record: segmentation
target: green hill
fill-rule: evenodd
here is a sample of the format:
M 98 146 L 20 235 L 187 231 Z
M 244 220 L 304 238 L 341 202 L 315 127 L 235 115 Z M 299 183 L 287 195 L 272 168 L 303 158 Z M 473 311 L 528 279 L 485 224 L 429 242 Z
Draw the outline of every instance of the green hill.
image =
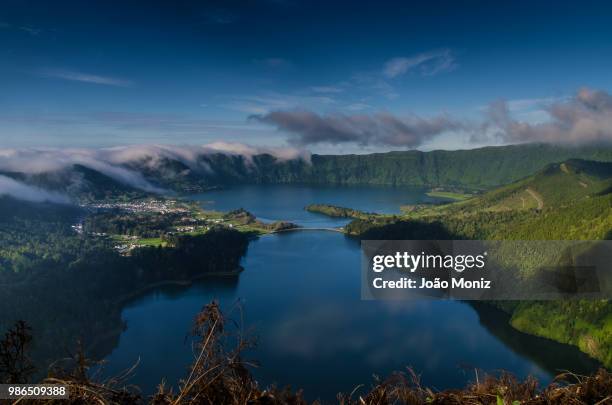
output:
M 372 184 L 462 187 L 478 189 L 485 189 L 509 183 L 529 175 L 552 163 L 557 163 L 573 158 L 577 158 L 601 161 L 612 161 L 612 148 L 568 148 L 557 146 L 537 144 L 526 144 L 452 151 L 439 150 L 430 152 L 410 151 L 363 155 L 316 155 L 312 156 L 311 181 L 348 184 Z
M 113 198 L 129 198 L 145 194 L 137 186 L 149 191 L 155 187 L 161 190 L 171 190 L 183 193 L 199 193 L 211 188 L 240 184 L 299 184 L 411 186 L 454 191 L 487 190 L 522 179 L 552 164 L 556 164 L 572 159 L 586 159 L 591 161 L 612 162 L 612 147 L 585 147 L 575 148 L 538 144 L 525 144 L 464 150 L 448 151 L 439 150 L 427 152 L 415 151 L 406 151 L 357 155 L 312 155 L 309 162 L 302 159 L 281 160 L 269 154 L 246 156 L 222 153 L 204 154 L 189 162 L 184 162 L 168 158 L 147 157 L 136 161 L 105 168 L 105 174 L 101 171 L 85 165 L 74 165 L 61 170 L 36 174 L 27 174 L 16 172 L 3 174 L 40 187 L 65 193 L 77 199 L 94 200 Z M 538 206 L 536 193 L 522 193 L 510 204 L 528 207 Z M 107 170 L 125 174 L 127 169 L 131 171 L 131 186 L 119 180 L 119 176 L 111 176 Z M 590 183 L 586 180 L 580 180 L 589 187 Z
M 536 209 L 542 210 L 545 206 L 563 207 L 595 197 L 607 194 L 612 186 L 612 162 L 599 162 L 573 159 L 562 163 L 550 164 L 543 170 L 534 175 L 500 188 L 483 196 L 478 203 L 486 205 L 488 209 L 495 210 Z
M 269 154 L 262 154 L 249 157 L 220 153 L 202 155 L 188 165 L 182 162 L 165 158 L 154 161 L 150 159 L 131 163 L 127 167 L 140 173 L 151 183 L 164 188 L 184 192 L 197 192 L 211 187 L 238 184 L 361 184 L 430 187 L 442 187 L 454 189 L 479 190 L 488 189 L 519 180 L 553 163 L 558 163 L 571 159 L 587 159 L 595 161 L 612 161 L 612 147 L 587 147 L 575 148 L 538 144 L 526 144 L 452 151 L 402 151 L 361 155 L 312 155 L 309 163 L 300 159 L 280 160 Z
M 572 159 L 564 162 L 549 165 L 536 174 L 468 200 L 440 206 L 419 207 L 400 217 L 379 216 L 366 219 L 356 219 L 346 227 L 347 232 L 364 239 L 440 239 L 545 240 L 583 240 L 612 239 L 612 163 L 598 162 Z M 559 342 L 575 345 L 608 367 L 612 367 L 612 304 L 609 300 L 589 301 L 564 301 L 495 303 L 511 315 L 511 325 L 520 331 L 552 339 Z M 547 259 L 539 257 L 540 264 Z
M 278 161 L 270 155 L 257 155 L 249 162 L 238 156 L 217 155 L 203 158 L 214 171 L 209 180 L 214 183 L 297 183 L 324 184 L 369 184 L 403 186 L 442 187 L 454 187 L 470 189 L 487 189 L 519 180 L 539 170 L 552 163 L 558 163 L 574 158 L 601 161 L 612 161 L 612 148 L 596 147 L 569 148 L 558 146 L 537 144 L 526 144 L 452 151 L 437 150 L 428 152 L 414 151 L 405 151 L 359 155 L 312 155 L 310 164 L 300 160 Z
M 608 239 L 612 228 L 612 163 L 573 159 L 566 162 L 551 164 L 533 175 L 466 200 L 441 206 L 419 207 L 410 211 L 404 218 L 423 220 L 429 222 L 438 221 L 444 224 L 448 231 L 457 238 L 476 239 L 507 239 L 524 240 L 535 239 L 547 240 Z

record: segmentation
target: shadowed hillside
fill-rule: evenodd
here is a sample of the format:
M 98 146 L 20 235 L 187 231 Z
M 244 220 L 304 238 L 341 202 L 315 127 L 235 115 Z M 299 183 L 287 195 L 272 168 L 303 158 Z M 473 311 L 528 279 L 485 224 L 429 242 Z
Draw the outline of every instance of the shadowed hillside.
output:
M 450 239 L 499 240 L 584 240 L 609 239 L 612 234 L 612 163 L 607 163 L 572 159 L 561 163 L 549 165 L 538 173 L 471 199 L 441 206 L 425 206 L 415 207 L 402 216 L 386 216 L 382 215 L 356 219 L 346 226 L 347 232 L 362 239 Z M 583 301 L 563 301 L 495 303 L 511 316 L 510 324 L 521 331 L 577 346 L 584 352 L 601 361 L 608 367 L 612 366 L 612 304 L 609 300 Z M 544 257 L 538 257 L 538 263 L 546 262 Z

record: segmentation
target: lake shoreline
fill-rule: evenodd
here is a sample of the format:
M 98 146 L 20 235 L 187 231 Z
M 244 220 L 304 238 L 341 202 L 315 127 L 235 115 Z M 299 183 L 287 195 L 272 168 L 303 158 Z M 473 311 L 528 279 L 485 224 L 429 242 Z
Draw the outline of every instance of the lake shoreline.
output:
M 261 384 L 290 384 L 322 398 L 334 398 L 338 389 L 349 389 L 372 373 L 385 374 L 409 365 L 424 371 L 423 382 L 442 387 L 461 387 L 469 378 L 457 365 L 467 364 L 484 372 L 505 369 L 523 378 L 530 374 L 547 384 L 553 376 L 553 367 L 591 372 L 588 359 L 566 345 L 552 345 L 546 340 L 512 330 L 505 317 L 486 316 L 484 325 L 472 307 L 441 302 L 421 303 L 390 308 L 386 303 L 364 303 L 359 298 L 360 279 L 355 274 L 360 265 L 359 238 L 345 231 L 351 218 L 339 218 L 305 210 L 309 204 L 348 206 L 365 213 L 380 212 L 389 217 L 401 216 L 401 204 L 430 204 L 434 201 L 424 191 L 355 187 L 331 188 L 284 186 L 236 186 L 202 195 L 191 196 L 193 202 L 206 204 L 207 208 L 219 212 L 243 209 L 265 222 L 285 219 L 300 226 L 294 229 L 249 236 L 249 249 L 240 263 L 246 271 L 236 280 L 194 282 L 213 274 L 206 274 L 151 283 L 123 297 L 124 301 L 131 301 L 120 316 L 128 326 L 108 357 L 111 374 L 129 368 L 138 356 L 150 364 L 132 381 L 147 392 L 153 392 L 157 384 L 156 368 L 170 381 L 176 381 L 184 376 L 184 367 L 177 361 L 168 361 L 158 367 L 155 362 L 160 349 L 176 342 L 173 358 L 190 358 L 190 347 L 179 345 L 185 340 L 184 327 L 193 324 L 192 315 L 198 312 L 207 301 L 216 300 L 221 307 L 231 308 L 237 300 L 245 304 L 244 321 L 257 337 L 257 358 L 263 365 L 253 373 Z M 425 333 L 440 363 L 432 369 L 429 348 L 404 345 L 407 325 L 421 325 L 415 332 L 415 340 Z M 287 372 L 295 361 L 308 359 L 309 367 Z M 158 337 L 151 338 L 150 333 L 160 323 L 166 325 Z M 218 272 L 215 276 L 235 276 L 237 272 Z M 522 350 L 536 342 L 538 351 Z M 386 346 L 397 347 L 392 357 Z M 431 322 L 431 317 L 439 317 L 443 322 Z M 263 237 L 271 234 L 286 235 L 282 237 Z M 364 324 L 372 325 L 367 331 L 362 330 Z M 385 348 L 375 342 L 386 341 Z M 350 364 L 349 373 L 343 365 Z M 572 360 L 562 360 L 567 354 Z
M 116 302 L 117 305 L 123 305 L 140 296 L 146 294 L 162 287 L 173 286 L 190 287 L 194 282 L 211 277 L 234 277 L 239 275 L 245 270 L 241 265 L 237 269 L 230 271 L 222 271 L 208 272 L 204 274 L 199 274 L 186 279 L 174 279 L 159 281 L 152 283 L 150 283 L 130 293 L 118 298 Z
M 241 274 L 245 270 L 241 265 L 237 268 L 230 271 L 222 271 L 208 272 L 204 274 L 199 274 L 187 279 L 171 279 L 150 283 L 135 290 L 116 299 L 113 305 L 113 310 L 120 317 L 126 306 L 132 301 L 138 298 L 154 292 L 165 287 L 175 286 L 189 288 L 196 282 L 208 278 L 216 278 L 235 277 Z M 122 323 L 121 326 L 107 331 L 104 335 L 100 336 L 94 341 L 89 344 L 87 348 L 87 352 L 94 352 L 96 347 L 98 347 L 106 342 L 119 337 L 126 329 L 124 322 L 120 319 Z

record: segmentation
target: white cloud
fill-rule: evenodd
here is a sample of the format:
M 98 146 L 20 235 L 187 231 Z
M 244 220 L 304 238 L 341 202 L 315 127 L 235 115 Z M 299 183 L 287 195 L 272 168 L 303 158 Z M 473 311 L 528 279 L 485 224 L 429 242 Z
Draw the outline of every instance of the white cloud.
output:
M 21 31 L 26 33 L 32 36 L 37 36 L 45 31 L 41 28 L 36 27 L 29 25 L 16 26 L 5 22 L 0 22 L 0 29 L 11 29 Z
M 289 141 L 297 145 L 334 144 L 381 145 L 405 148 L 413 148 L 419 146 L 428 140 L 449 131 L 461 131 L 465 129 L 464 124 L 445 115 L 441 115 L 429 118 L 424 118 L 416 116 L 397 117 L 385 112 L 370 115 L 362 114 L 349 115 L 341 114 L 320 115 L 311 111 L 290 110 L 292 111 L 275 111 L 265 115 L 252 116 L 252 119 L 275 126 L 279 130 L 289 135 Z
M 19 182 L 7 176 L 0 175 L 0 196 L 9 196 L 21 200 L 35 202 L 51 202 L 67 204 L 70 203 L 69 198 L 61 194 L 45 190 Z
M 267 93 L 260 95 L 239 95 L 230 97 L 229 101 L 222 104 L 221 107 L 251 114 L 265 114 L 272 111 L 307 107 L 312 108 L 317 108 L 332 105 L 336 103 L 335 99 L 329 96 L 323 95 L 299 95 L 272 93 Z
M 456 62 L 453 53 L 448 49 L 431 51 L 407 57 L 399 57 L 393 58 L 386 62 L 383 67 L 383 75 L 388 78 L 392 79 L 403 75 L 411 71 L 418 70 L 419 73 L 425 76 L 432 76 L 441 73 L 450 71 L 456 68 Z
M 211 144 L 187 146 L 161 145 L 135 145 L 96 149 L 81 148 L 77 149 L 41 148 L 9 149 L 0 149 L 0 171 L 18 172 L 28 174 L 34 174 L 58 171 L 77 165 L 84 166 L 104 174 L 122 183 L 150 192 L 160 192 L 164 191 L 146 181 L 140 173 L 132 169 L 131 164 L 137 163 L 153 168 L 163 159 L 176 160 L 195 170 L 200 171 L 210 172 L 211 168 L 199 159 L 204 156 L 218 153 L 243 156 L 247 162 L 251 162 L 253 156 L 265 153 L 273 156 L 282 161 L 286 160 L 299 159 L 310 162 L 310 153 L 304 150 L 293 148 L 286 148 L 260 147 L 237 143 L 223 142 L 216 142 Z
M 433 139 L 448 135 L 470 137 L 472 142 L 487 143 L 510 143 L 539 142 L 571 145 L 605 143 L 612 143 L 612 95 L 604 91 L 581 89 L 572 97 L 550 97 L 535 99 L 518 99 L 510 102 L 498 101 L 491 104 L 482 120 L 462 120 L 443 114 L 432 117 L 422 117 L 411 115 L 399 117 L 385 112 L 370 114 L 359 113 L 351 114 L 342 114 L 335 112 L 324 114 L 304 109 L 277 110 L 251 117 L 256 121 L 273 126 L 287 136 L 289 142 L 296 145 L 338 144 L 350 144 L 363 147 L 374 146 L 413 148 L 431 143 Z M 358 110 L 368 107 L 357 103 L 344 108 Z
M 299 149 L 288 147 L 268 147 L 254 146 L 240 143 L 219 141 L 204 145 L 205 152 L 202 154 L 207 154 L 212 151 L 243 156 L 247 161 L 251 161 L 254 155 L 269 154 L 275 157 L 280 161 L 300 159 L 310 163 L 310 153 L 303 149 Z
M 40 76 L 80 82 L 121 87 L 128 87 L 134 84 L 128 80 L 105 76 L 96 75 L 92 74 L 75 71 L 56 69 L 46 69 L 38 72 Z
M 104 150 L 84 149 L 27 148 L 29 149 L 0 149 L 0 170 L 33 174 L 57 171 L 77 165 L 81 165 L 100 172 L 120 182 L 146 191 L 157 192 L 162 191 L 150 184 L 138 173 L 116 164 L 110 159 L 109 153 L 110 149 Z
M 535 98 L 515 99 L 507 101 L 508 108 L 512 111 L 520 111 L 537 109 L 541 109 L 551 105 L 551 104 L 559 102 L 567 99 L 567 97 L 544 97 L 540 98 Z
M 20 26 L 19 29 L 20 30 L 27 33 L 32 36 L 36 36 L 43 32 L 43 30 L 42 29 L 30 26 Z
M 517 118 L 509 103 L 502 100 L 492 103 L 487 112 L 487 119 L 483 125 L 484 131 L 493 132 L 495 137 L 507 142 L 539 142 L 573 144 L 578 144 L 604 142 L 608 143 L 612 142 L 612 96 L 608 92 L 582 88 L 573 97 L 549 102 L 541 109 L 547 114 L 547 119 L 540 119 L 535 122 L 523 121 Z

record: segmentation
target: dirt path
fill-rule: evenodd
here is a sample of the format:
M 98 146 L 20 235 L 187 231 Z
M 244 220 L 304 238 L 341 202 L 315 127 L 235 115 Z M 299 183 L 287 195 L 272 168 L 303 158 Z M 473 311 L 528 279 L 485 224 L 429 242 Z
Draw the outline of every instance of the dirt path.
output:
M 533 190 L 529 188 L 527 188 L 526 191 L 536 200 L 538 205 L 537 208 L 538 210 L 542 210 L 544 206 L 544 202 L 542 198 L 538 193 Z
M 564 173 L 568 174 L 570 173 L 568 169 L 566 164 L 564 163 L 563 162 L 560 166 L 560 168 Z

